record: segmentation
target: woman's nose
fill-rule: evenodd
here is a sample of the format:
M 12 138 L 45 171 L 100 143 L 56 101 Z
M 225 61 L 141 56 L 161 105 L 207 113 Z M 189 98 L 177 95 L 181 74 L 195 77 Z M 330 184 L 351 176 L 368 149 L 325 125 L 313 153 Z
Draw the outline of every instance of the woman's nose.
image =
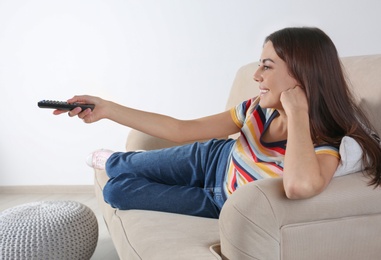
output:
M 258 67 L 258 68 L 255 72 L 253 76 L 253 78 L 256 82 L 260 82 L 262 81 L 262 77 L 259 71 L 260 71 L 260 67 Z

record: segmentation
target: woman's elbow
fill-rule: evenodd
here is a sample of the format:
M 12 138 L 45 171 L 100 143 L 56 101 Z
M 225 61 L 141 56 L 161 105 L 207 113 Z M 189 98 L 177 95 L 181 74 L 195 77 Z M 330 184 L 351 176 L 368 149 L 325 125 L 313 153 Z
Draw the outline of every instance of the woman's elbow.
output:
M 287 198 L 290 199 L 294 200 L 303 199 L 307 199 L 317 195 L 322 192 L 323 188 L 319 185 L 311 185 L 313 184 L 306 182 L 308 183 L 292 183 L 284 186 L 285 193 Z

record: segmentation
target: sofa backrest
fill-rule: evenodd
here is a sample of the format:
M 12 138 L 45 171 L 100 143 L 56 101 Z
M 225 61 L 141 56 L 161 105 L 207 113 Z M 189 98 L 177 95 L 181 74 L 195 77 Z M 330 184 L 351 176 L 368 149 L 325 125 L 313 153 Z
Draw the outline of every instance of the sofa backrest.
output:
M 379 134 L 381 134 L 381 59 L 381 54 L 374 55 L 351 57 L 342 58 L 343 65 L 349 81 L 349 85 L 352 87 L 357 101 L 364 109 Z
M 344 70 L 348 80 L 349 84 L 352 89 L 358 103 L 363 107 L 379 134 L 381 134 L 381 58 L 381 54 L 375 55 L 357 56 L 341 58 L 344 66 Z M 253 62 L 240 68 L 237 73 L 227 102 L 226 109 L 229 109 L 243 101 L 258 95 L 259 91 L 259 84 L 253 80 L 254 73 L 258 66 L 259 62 Z
M 226 109 L 229 109 L 239 104 L 243 101 L 256 96 L 259 94 L 259 85 L 253 78 L 254 73 L 259 65 L 259 62 L 255 62 L 242 66 L 237 72 L 235 78 L 232 85 L 226 106 Z

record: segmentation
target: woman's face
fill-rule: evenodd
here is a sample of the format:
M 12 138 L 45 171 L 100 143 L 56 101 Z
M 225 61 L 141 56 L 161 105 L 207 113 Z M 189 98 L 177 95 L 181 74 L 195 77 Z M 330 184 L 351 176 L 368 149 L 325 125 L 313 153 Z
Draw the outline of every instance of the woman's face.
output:
M 257 70 L 254 75 L 254 80 L 259 82 L 260 94 L 260 106 L 264 108 L 274 108 L 278 110 L 284 110 L 280 101 L 280 97 L 282 92 L 294 87 L 299 84 L 294 78 L 290 76 L 287 67 L 286 63 L 280 58 L 279 58 L 274 49 L 272 42 L 268 40 L 264 45 L 261 56 L 259 68 Z

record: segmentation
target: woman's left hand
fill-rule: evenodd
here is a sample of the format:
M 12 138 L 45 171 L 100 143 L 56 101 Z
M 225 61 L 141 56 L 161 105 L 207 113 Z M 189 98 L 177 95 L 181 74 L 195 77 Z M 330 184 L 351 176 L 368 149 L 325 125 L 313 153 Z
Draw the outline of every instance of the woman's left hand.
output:
M 291 88 L 281 93 L 280 100 L 282 104 L 284 110 L 287 115 L 289 115 L 293 113 L 298 112 L 304 111 L 308 113 L 308 104 L 306 94 L 304 90 L 299 86 L 298 85 L 293 88 Z

